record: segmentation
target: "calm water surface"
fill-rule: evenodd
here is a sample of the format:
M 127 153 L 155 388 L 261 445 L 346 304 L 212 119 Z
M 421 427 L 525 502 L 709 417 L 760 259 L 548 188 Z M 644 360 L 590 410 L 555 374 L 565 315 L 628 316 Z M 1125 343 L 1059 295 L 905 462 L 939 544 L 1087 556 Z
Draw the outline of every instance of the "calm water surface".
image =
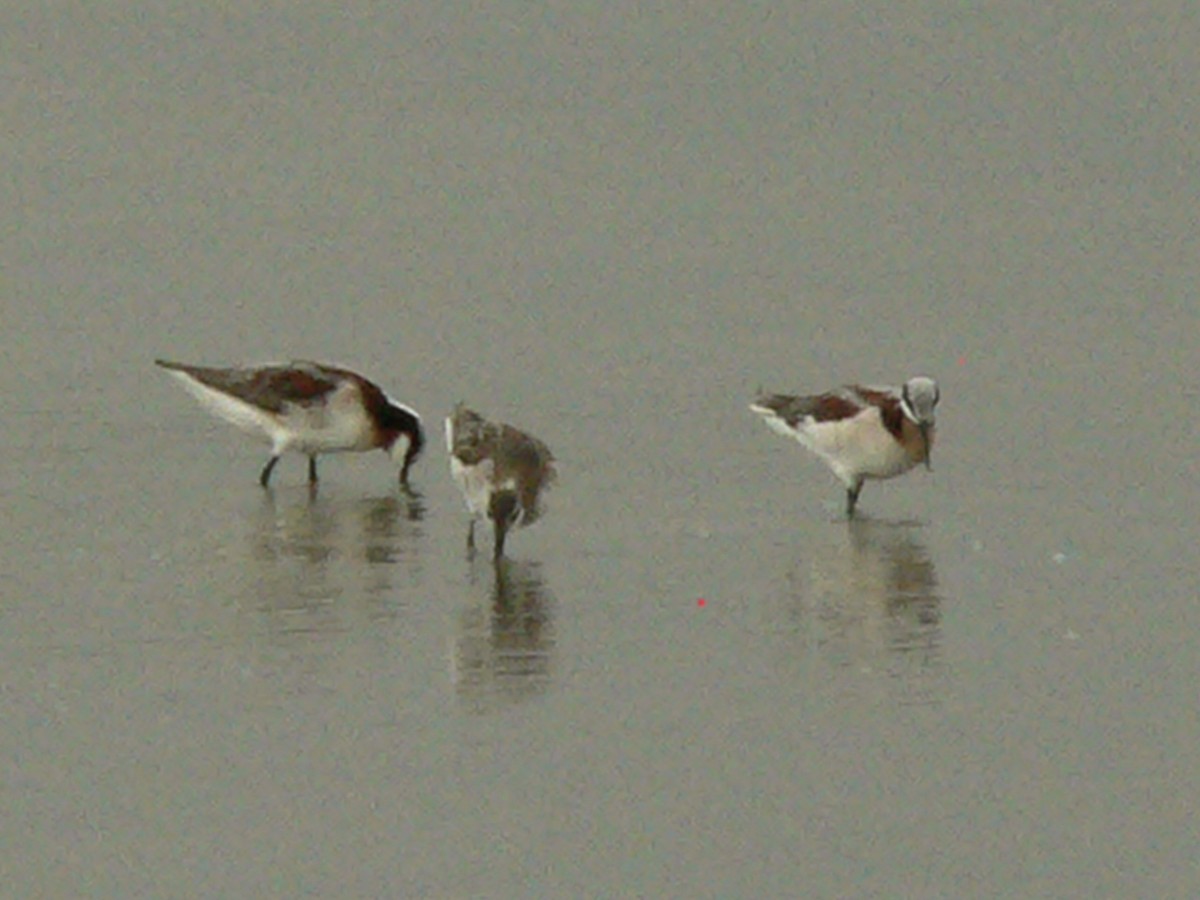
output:
M 1197 753 L 1196 429 L 1198 21 L 1186 4 L 1015 4 L 949 13 L 936 4 L 807 4 L 789 11 L 698 4 L 674 11 L 585 2 L 553 8 L 503 2 L 483 10 L 348 3 L 333 13 L 257 4 L 3 11 L 5 77 L 3 339 L 8 369 L 0 562 L 2 876 L 12 896 L 497 897 L 1196 896 Z M 156 355 L 217 364 L 307 356 L 352 364 L 424 414 L 433 440 L 405 495 L 383 454 L 327 459 L 314 495 L 298 459 L 284 460 L 268 495 L 254 483 L 267 451 L 203 413 L 151 364 Z M 813 392 L 851 380 L 895 383 L 917 372 L 938 376 L 943 396 L 933 470 L 865 488 L 860 522 L 841 520 L 842 490 L 829 473 L 745 409 L 756 388 Z M 514 535 L 503 566 L 464 555 L 466 517 L 440 446 L 440 419 L 459 398 L 535 433 L 557 452 L 562 475 L 543 523 Z

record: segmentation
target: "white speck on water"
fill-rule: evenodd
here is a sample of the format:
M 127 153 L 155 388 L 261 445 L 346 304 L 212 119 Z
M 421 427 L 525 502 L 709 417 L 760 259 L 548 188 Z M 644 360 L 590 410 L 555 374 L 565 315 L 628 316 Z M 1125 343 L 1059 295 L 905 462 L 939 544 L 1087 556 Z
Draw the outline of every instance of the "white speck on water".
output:
M 1051 558 L 1053 562 L 1057 564 L 1061 564 L 1066 561 L 1067 555 L 1061 551 L 1053 554 Z

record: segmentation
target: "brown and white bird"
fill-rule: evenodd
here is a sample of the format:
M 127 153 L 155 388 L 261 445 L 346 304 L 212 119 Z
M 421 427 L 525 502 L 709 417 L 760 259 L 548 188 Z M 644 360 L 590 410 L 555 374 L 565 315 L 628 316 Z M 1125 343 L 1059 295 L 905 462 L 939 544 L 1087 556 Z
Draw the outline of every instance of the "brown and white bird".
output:
M 170 372 L 208 411 L 245 431 L 263 436 L 272 446 L 272 455 L 260 474 L 260 484 L 267 489 L 273 469 L 284 452 L 295 452 L 309 456 L 309 483 L 317 482 L 316 456 L 323 453 L 384 449 L 400 467 L 400 482 L 406 485 L 410 468 L 425 446 L 420 418 L 414 410 L 389 398 L 377 385 L 351 370 L 308 361 L 229 368 L 191 366 L 159 359 L 155 363 Z
M 461 489 L 471 516 L 467 544 L 469 550 L 474 550 L 474 526 L 477 519 L 490 518 L 494 527 L 494 558 L 499 559 L 503 554 L 506 536 L 510 528 L 530 525 L 540 517 L 539 495 L 556 477 L 554 458 L 549 448 L 539 440 L 507 424 L 493 423 L 459 403 L 445 423 L 447 445 L 453 477 Z
M 902 474 L 922 462 L 930 469 L 930 453 L 935 433 L 934 410 L 940 398 L 939 388 L 933 379 L 920 376 L 909 379 L 901 388 L 849 386 L 818 395 L 800 396 L 764 393 L 749 407 L 764 417 L 768 426 L 782 435 L 794 438 L 826 462 L 847 488 L 847 515 L 852 516 L 865 479 L 888 479 Z

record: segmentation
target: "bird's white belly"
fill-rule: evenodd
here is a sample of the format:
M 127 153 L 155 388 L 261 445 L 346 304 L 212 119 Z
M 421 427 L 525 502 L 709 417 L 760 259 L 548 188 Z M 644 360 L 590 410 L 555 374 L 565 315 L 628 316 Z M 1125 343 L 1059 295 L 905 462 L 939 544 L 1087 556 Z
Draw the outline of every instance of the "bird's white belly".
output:
M 915 465 L 915 460 L 884 426 L 877 409 L 872 408 L 853 418 L 836 422 L 815 423 L 810 419 L 801 423 L 795 434 L 799 441 L 823 459 L 846 484 L 850 485 L 859 477 L 882 479 L 894 477 L 907 471 Z
M 307 406 L 287 405 L 277 417 L 278 428 L 274 437 L 277 453 L 289 450 L 310 454 L 346 451 L 366 451 L 376 446 L 373 426 L 363 407 L 358 393 L 352 385 L 345 384 L 329 394 L 325 403 Z
M 211 413 L 245 431 L 265 438 L 272 446 L 275 454 L 290 451 L 311 454 L 341 451 L 369 450 L 374 446 L 374 428 L 353 385 L 343 385 L 327 396 L 326 402 L 307 406 L 288 403 L 280 414 L 265 410 L 208 386 L 183 373 L 171 373 L 177 375 L 191 394 Z
M 485 517 L 488 512 L 492 488 L 493 461 L 487 458 L 474 465 L 466 465 L 456 457 L 451 457 L 451 469 L 452 475 L 462 492 L 469 511 L 476 517 Z

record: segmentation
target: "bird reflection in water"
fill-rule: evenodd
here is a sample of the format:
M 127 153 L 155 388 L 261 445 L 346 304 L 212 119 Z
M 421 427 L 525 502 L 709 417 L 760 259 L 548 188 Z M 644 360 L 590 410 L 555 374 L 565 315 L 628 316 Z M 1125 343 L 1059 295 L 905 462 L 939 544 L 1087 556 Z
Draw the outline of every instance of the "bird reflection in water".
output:
M 844 543 L 813 556 L 805 567 L 812 573 L 804 584 L 794 571 L 794 609 L 803 631 L 813 637 L 819 650 L 841 665 L 852 666 L 863 672 L 881 671 L 905 681 L 911 703 L 932 701 L 924 678 L 939 667 L 942 636 L 940 603 L 935 566 L 927 549 L 918 538 L 919 522 L 854 519 L 847 522 Z
M 308 613 L 321 620 L 320 611 L 344 596 L 364 595 L 382 604 L 392 590 L 397 563 L 419 564 L 424 506 L 423 497 L 412 489 L 373 498 L 331 498 L 309 490 L 302 499 L 286 500 L 273 493 L 264 495 L 251 540 L 257 607 L 278 613 Z M 316 620 L 305 626 L 298 622 L 289 627 L 315 631 L 322 627 Z
M 539 564 L 503 558 L 486 568 L 491 572 L 491 587 L 487 603 L 472 603 L 462 614 L 453 657 L 452 679 L 459 696 L 473 704 L 476 710 L 483 711 L 525 700 L 543 692 L 549 680 L 551 655 L 554 643 L 551 609 L 554 600 L 545 587 Z

